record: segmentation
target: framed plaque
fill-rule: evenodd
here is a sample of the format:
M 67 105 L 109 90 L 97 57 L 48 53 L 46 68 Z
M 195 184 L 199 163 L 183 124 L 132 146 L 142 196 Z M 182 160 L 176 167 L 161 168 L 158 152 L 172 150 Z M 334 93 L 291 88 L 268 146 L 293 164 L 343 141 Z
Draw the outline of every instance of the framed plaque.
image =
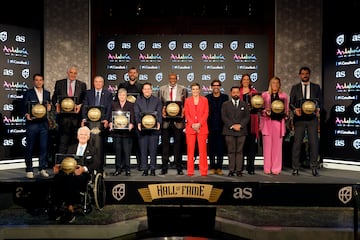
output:
M 101 106 L 85 106 L 86 112 L 86 118 L 88 122 L 101 122 L 101 121 L 103 117 L 104 112 L 104 108 Z
M 316 110 L 318 106 L 318 101 L 315 99 L 302 99 L 300 104 L 301 108 L 302 114 L 309 115 L 314 115 L 316 114 Z
M 127 100 L 132 103 L 135 103 L 136 100 L 139 95 L 139 93 L 127 93 Z
M 130 119 L 130 111 L 112 111 L 112 115 L 113 129 L 116 130 L 127 130 L 129 129 Z
M 144 130 L 157 130 L 157 116 L 156 112 L 151 112 L 149 113 L 141 113 L 141 129 Z
M 182 112 L 182 102 L 180 101 L 167 101 L 165 104 L 165 108 L 166 118 L 181 118 Z
M 60 112 L 63 113 L 75 113 L 75 108 L 77 97 L 70 97 L 66 96 L 64 97 L 60 97 L 60 99 L 58 101 L 60 105 Z
M 42 104 L 34 102 L 29 102 L 28 107 L 29 108 L 28 111 L 30 114 L 31 119 L 43 119 L 47 118 L 47 106 L 46 104 Z

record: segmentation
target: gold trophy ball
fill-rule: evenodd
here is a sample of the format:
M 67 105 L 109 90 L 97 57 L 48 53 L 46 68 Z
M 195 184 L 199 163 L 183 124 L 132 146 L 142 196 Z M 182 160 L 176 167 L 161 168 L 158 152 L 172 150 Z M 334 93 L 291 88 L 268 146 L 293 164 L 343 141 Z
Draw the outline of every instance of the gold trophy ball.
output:
M 61 163 L 61 169 L 64 173 L 68 175 L 75 172 L 75 170 L 77 166 L 77 162 L 74 158 L 70 157 L 67 157 L 63 159 Z
M 40 104 L 36 104 L 34 105 L 33 105 L 31 110 L 32 116 L 34 116 L 36 118 L 43 118 L 46 114 L 46 107 L 44 105 Z
M 115 124 L 115 128 L 126 128 L 128 124 L 128 120 L 127 117 L 126 117 L 123 115 L 118 115 L 120 116 L 116 116 L 114 120 Z
M 101 113 L 100 109 L 96 108 L 90 108 L 88 111 L 87 115 L 89 119 L 90 120 L 94 122 L 99 121 L 101 118 Z
M 302 107 L 301 105 L 302 111 L 306 114 L 313 114 L 315 111 L 316 107 L 314 102 L 309 100 L 304 102 L 303 101 Z
M 282 113 L 284 110 L 284 104 L 283 102 L 279 100 L 276 100 L 272 102 L 271 107 L 272 111 L 275 113 Z
M 61 102 L 61 109 L 66 112 L 69 112 L 74 110 L 75 104 L 73 100 L 74 99 L 68 98 L 64 98 Z
M 128 95 L 127 98 L 128 101 L 132 103 L 135 103 L 136 99 L 136 97 L 132 95 Z
M 144 127 L 145 128 L 154 128 L 154 127 L 156 123 L 156 119 L 153 115 L 149 114 L 145 115 L 142 119 L 142 124 Z
M 180 108 L 178 104 L 174 103 L 169 103 L 166 108 L 166 111 L 169 116 L 174 117 L 172 116 L 177 116 L 179 114 Z
M 261 95 L 254 95 L 251 99 L 251 104 L 253 108 L 259 108 L 263 107 L 264 101 L 264 100 Z

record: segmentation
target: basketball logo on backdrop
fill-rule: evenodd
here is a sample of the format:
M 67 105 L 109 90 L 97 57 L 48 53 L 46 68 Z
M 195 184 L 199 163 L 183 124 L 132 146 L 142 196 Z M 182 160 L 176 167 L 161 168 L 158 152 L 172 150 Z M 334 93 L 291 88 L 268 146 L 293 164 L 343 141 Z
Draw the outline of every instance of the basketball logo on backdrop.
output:
M 0 40 L 3 42 L 7 41 L 8 36 L 6 31 L 2 31 L 4 32 L 0 32 Z
M 336 39 L 336 43 L 339 45 L 342 45 L 344 43 L 345 39 L 345 38 L 344 34 L 339 35 Z
M 155 78 L 157 82 L 161 82 L 163 78 L 163 74 L 161 71 L 159 74 L 158 72 L 155 76 Z
M 352 187 L 350 186 L 346 186 L 348 187 L 344 187 L 340 189 L 338 193 L 338 197 L 341 202 L 345 204 L 349 203 L 352 199 Z
M 175 50 L 176 48 L 176 41 L 170 41 L 168 45 L 169 49 L 171 50 Z
M 109 41 L 107 45 L 107 47 L 109 50 L 113 50 L 115 47 L 115 41 Z
M 202 41 L 199 43 L 199 47 L 201 50 L 205 50 L 207 47 L 207 41 Z
M 143 50 L 144 50 L 146 46 L 145 41 L 142 41 L 138 42 L 138 49 L 142 51 Z
M 25 80 L 26 79 L 29 77 L 30 73 L 30 69 L 23 69 L 22 72 L 22 76 Z
M 112 189 L 112 196 L 118 201 L 119 201 L 125 197 L 125 184 L 119 184 L 115 185 Z
M 224 82 L 226 79 L 226 73 L 221 73 L 218 75 L 218 79 L 222 82 Z
M 236 50 L 238 47 L 238 41 L 232 41 L 230 44 L 230 49 L 232 50 Z
M 187 75 L 187 79 L 190 83 L 191 82 L 193 81 L 195 77 L 194 78 L 194 73 L 188 73 Z

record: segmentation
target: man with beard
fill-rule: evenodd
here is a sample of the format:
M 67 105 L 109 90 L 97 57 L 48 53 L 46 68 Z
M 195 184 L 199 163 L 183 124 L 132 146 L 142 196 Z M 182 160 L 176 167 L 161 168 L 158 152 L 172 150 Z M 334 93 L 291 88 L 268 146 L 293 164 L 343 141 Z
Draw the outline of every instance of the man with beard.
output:
M 235 172 L 237 176 L 242 176 L 241 172 L 243 163 L 243 149 L 247 134 L 247 125 L 249 121 L 250 117 L 250 112 L 246 102 L 240 100 L 240 88 L 237 86 L 233 86 L 230 91 L 231 98 L 228 102 L 223 103 L 221 112 L 222 120 L 224 123 L 223 130 L 222 132 L 225 137 L 225 141 L 227 146 L 228 157 L 229 163 L 229 171 L 228 176 L 235 176 Z
M 294 114 L 293 122 L 294 126 L 294 141 L 292 151 L 292 166 L 293 170 L 292 175 L 297 176 L 299 173 L 301 152 L 303 140 L 305 135 L 305 131 L 307 131 L 308 140 L 310 157 L 310 168 L 311 166 L 313 176 L 318 176 L 318 151 L 319 146 L 318 133 L 318 119 L 320 116 L 320 110 L 322 107 L 322 97 L 320 85 L 310 82 L 310 76 L 311 72 L 309 67 L 301 67 L 299 71 L 301 82 L 292 86 L 290 94 L 290 108 Z M 315 99 L 317 104 L 316 109 L 313 114 L 305 114 L 301 107 L 302 103 L 307 99 Z

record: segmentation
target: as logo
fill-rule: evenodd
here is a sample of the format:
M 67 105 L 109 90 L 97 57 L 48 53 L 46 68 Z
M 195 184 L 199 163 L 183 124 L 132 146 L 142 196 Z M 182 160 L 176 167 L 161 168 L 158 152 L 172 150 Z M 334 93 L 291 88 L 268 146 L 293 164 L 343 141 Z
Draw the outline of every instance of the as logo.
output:
M 252 194 L 252 188 L 246 187 L 244 188 L 236 188 L 234 189 L 234 193 L 233 195 L 234 199 L 251 199 L 253 195 Z
M 4 139 L 3 144 L 3 146 L 13 146 L 14 144 L 14 140 L 12 139 Z
M 14 108 L 13 104 L 4 104 L 3 106 L 3 110 L 6 111 L 13 111 L 14 109 Z
M 342 139 L 336 139 L 334 143 L 335 146 L 338 147 L 344 147 L 345 145 L 345 141 Z
M 16 35 L 15 40 L 17 42 L 25 42 L 26 41 L 26 37 L 22 35 Z

